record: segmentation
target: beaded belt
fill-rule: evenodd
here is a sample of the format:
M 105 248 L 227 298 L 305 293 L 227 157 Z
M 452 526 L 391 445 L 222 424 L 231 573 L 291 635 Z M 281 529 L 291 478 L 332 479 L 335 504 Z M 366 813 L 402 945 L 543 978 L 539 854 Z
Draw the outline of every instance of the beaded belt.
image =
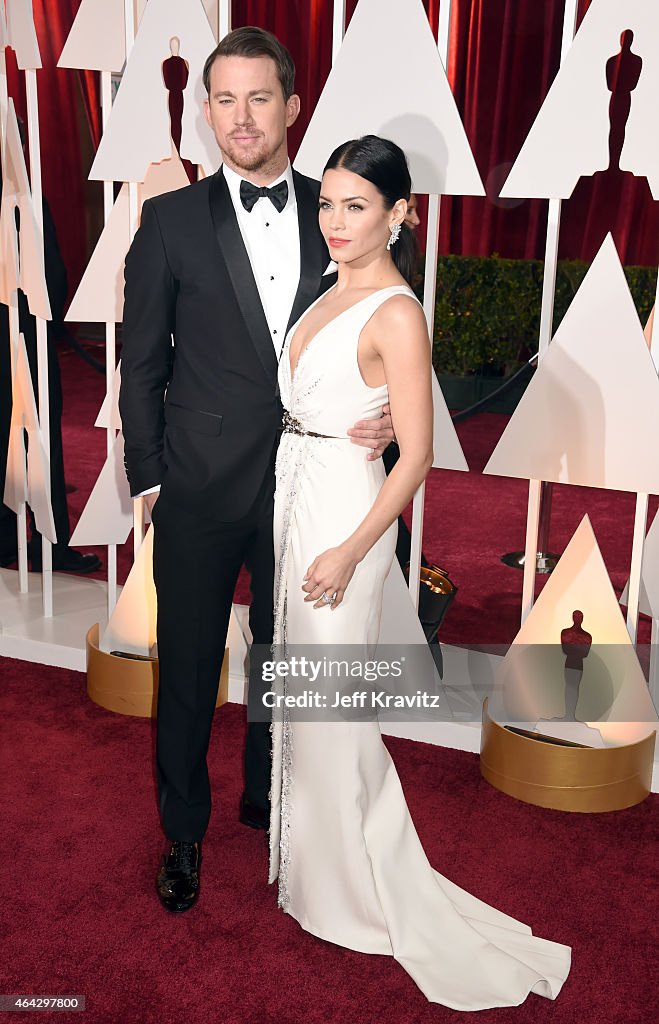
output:
M 282 431 L 285 433 L 293 433 L 299 436 L 307 436 L 317 438 L 324 438 L 328 439 L 332 436 L 317 433 L 307 430 L 301 422 L 287 411 L 285 409 L 282 420 Z

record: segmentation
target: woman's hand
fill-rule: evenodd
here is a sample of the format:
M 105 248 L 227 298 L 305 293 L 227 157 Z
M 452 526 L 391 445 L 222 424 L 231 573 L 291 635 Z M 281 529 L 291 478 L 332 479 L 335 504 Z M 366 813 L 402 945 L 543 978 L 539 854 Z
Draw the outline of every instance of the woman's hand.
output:
M 346 589 L 354 573 L 358 559 L 349 549 L 346 545 L 341 545 L 324 552 L 313 561 L 307 572 L 302 589 L 306 594 L 305 603 L 314 601 L 314 608 L 330 607 L 334 609 L 341 603 Z M 323 599 L 322 594 L 326 595 L 327 600 Z

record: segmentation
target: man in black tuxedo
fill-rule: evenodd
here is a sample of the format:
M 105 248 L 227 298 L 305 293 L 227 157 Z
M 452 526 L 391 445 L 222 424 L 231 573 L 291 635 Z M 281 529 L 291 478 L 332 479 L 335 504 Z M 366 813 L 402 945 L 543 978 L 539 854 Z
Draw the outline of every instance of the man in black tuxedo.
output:
M 207 61 L 203 76 L 208 95 L 205 111 L 223 156 L 223 167 L 212 177 L 144 203 L 140 227 L 127 258 L 120 406 L 125 440 L 126 468 L 133 496 L 144 495 L 154 523 L 154 577 L 158 599 L 157 631 L 160 678 L 157 715 L 157 771 L 162 825 L 171 845 L 158 874 L 158 896 L 169 911 L 185 911 L 197 900 L 202 839 L 209 823 L 211 800 L 206 758 L 235 583 L 243 563 L 250 569 L 252 597 L 249 620 L 254 643 L 269 646 L 272 640 L 274 554 L 272 538 L 274 467 L 282 410 L 277 387 L 278 358 L 288 329 L 336 277 L 325 272 L 330 258 L 318 226 L 318 183 L 290 169 L 285 134 L 299 113 L 292 58 L 274 36 L 257 28 L 242 28 L 226 36 Z M 245 750 L 245 784 L 239 820 L 255 829 L 269 826 L 270 737 L 267 723 L 249 722 Z M 353 439 L 379 455 L 393 437 L 388 414 L 374 424 L 355 424 Z M 262 688 L 258 663 L 250 672 L 252 696 Z

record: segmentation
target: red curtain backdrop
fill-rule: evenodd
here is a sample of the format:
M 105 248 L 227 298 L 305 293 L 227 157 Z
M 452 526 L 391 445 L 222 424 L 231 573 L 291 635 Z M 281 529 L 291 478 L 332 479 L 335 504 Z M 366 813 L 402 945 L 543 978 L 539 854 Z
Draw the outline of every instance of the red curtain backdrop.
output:
M 298 149 L 318 98 L 323 88 L 331 66 L 332 34 L 332 0 L 232 0 L 232 28 L 255 25 L 266 29 L 276 35 L 290 51 L 296 64 L 296 90 L 301 99 L 301 114 L 289 133 L 290 151 L 293 158 Z
M 454 0 L 448 74 L 487 193 L 487 198 L 443 198 L 439 248 L 444 252 L 543 258 L 547 201 L 501 201 L 496 196 L 558 70 L 564 0 Z M 96 147 L 101 133 L 98 74 L 57 69 L 56 64 L 81 0 L 32 0 L 44 67 L 38 74 L 44 192 L 51 205 L 72 288 L 77 285 L 87 260 L 83 189 L 88 167 L 82 165 L 80 139 L 81 126 Z M 563 203 L 560 254 L 567 257 L 592 259 L 606 232 L 611 230 L 624 263 L 659 263 L 659 213 L 645 180 L 628 175 L 602 174 L 580 182 L 572 198 Z M 332 0 L 232 0 L 233 25 L 257 24 L 274 32 L 290 49 L 298 67 L 297 88 L 302 100 L 302 113 L 291 133 L 291 153 L 296 152 L 331 66 Z M 394 75 L 404 75 L 406 62 L 415 59 L 402 25 L 392 25 L 391 50 L 382 56 Z M 17 73 L 9 50 L 10 89 L 19 112 L 25 117 L 24 77 Z M 433 31 L 437 32 L 440 0 L 423 0 Z M 358 0 L 347 0 L 347 20 L 352 16 Z M 591 1 L 580 0 L 580 19 Z M 80 97 L 85 116 L 80 117 Z

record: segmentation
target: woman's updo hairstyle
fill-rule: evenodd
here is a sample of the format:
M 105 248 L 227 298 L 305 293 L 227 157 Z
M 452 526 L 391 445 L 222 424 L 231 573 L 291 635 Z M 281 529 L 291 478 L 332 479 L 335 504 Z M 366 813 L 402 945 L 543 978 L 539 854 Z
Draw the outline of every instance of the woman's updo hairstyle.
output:
M 345 169 L 360 176 L 375 186 L 382 196 L 386 209 L 391 209 L 399 199 L 409 200 L 411 192 L 411 178 L 405 154 L 399 146 L 390 140 L 374 135 L 366 135 L 358 139 L 347 141 L 335 149 L 325 166 L 325 170 Z M 417 245 L 411 228 L 403 221 L 399 240 L 390 249 L 395 266 L 410 285 L 416 275 Z

